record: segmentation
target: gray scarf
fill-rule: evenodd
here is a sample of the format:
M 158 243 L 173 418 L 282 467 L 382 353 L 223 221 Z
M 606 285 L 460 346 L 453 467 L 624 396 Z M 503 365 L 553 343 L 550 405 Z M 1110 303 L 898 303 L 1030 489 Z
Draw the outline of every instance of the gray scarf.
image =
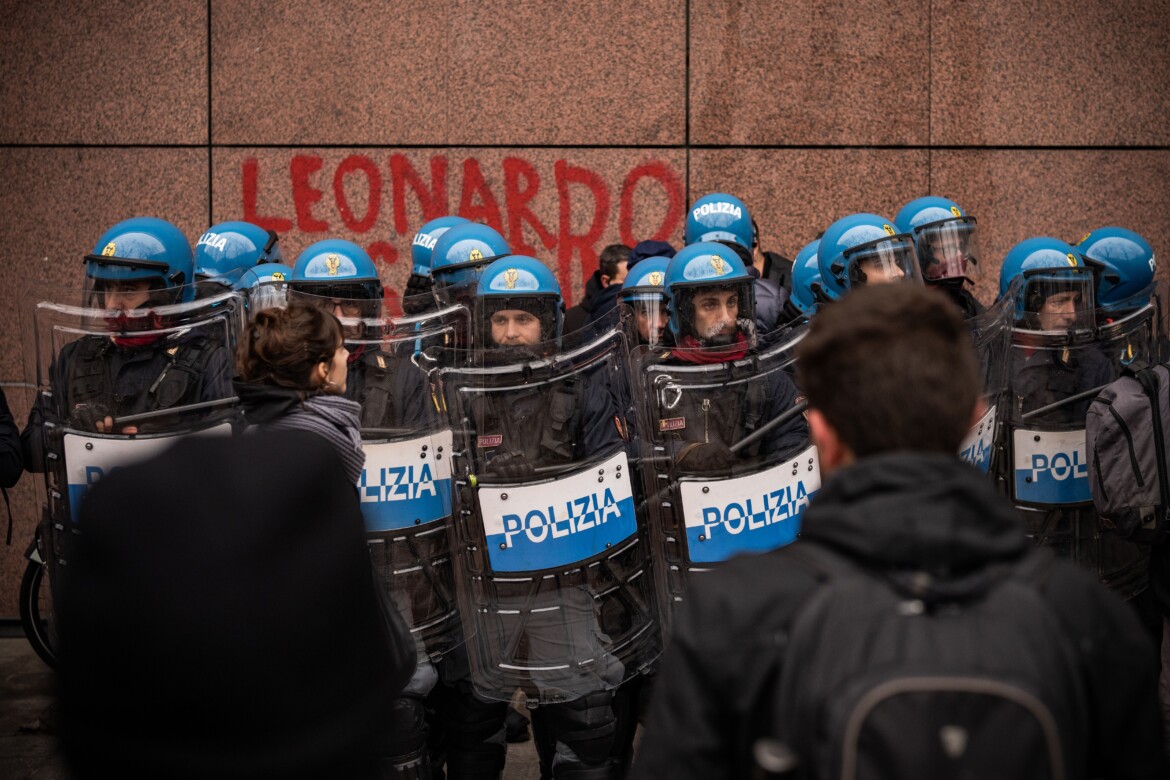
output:
M 359 429 L 360 403 L 338 396 L 321 394 L 310 396 L 302 404 L 294 406 L 288 413 L 269 422 L 261 424 L 261 428 L 268 430 L 306 430 L 322 436 L 331 444 L 342 460 L 348 478 L 355 486 L 360 479 L 365 460 Z

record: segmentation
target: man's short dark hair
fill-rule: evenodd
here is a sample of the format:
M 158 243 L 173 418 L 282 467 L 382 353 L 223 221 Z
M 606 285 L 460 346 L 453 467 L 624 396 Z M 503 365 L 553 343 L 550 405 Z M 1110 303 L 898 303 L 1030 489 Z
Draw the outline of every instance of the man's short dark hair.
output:
M 839 302 L 823 308 L 812 320 L 809 334 L 798 347 L 797 378 L 811 408 L 818 409 L 857 458 L 895 450 L 957 452 L 969 427 L 980 387 L 979 366 L 967 326 L 948 299 L 936 291 L 908 283 L 858 287 Z
M 631 252 L 630 248 L 622 244 L 612 244 L 606 246 L 602 251 L 599 258 L 599 268 L 602 275 L 612 278 L 617 274 L 617 265 L 623 262 L 628 262 Z

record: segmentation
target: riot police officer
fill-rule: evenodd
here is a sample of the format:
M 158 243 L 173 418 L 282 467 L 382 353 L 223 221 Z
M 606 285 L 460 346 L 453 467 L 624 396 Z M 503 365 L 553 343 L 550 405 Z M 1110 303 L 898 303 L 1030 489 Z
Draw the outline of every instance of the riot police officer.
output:
M 768 334 L 782 322 L 783 309 L 788 293 L 771 279 L 763 276 L 765 258 L 758 252 L 758 231 L 744 201 L 729 194 L 717 192 L 700 197 L 688 211 L 684 231 L 686 245 L 701 242 L 717 242 L 734 251 L 754 280 L 755 317 L 758 334 Z
M 855 285 L 906 281 L 922 283 L 912 235 L 905 233 L 899 233 L 890 221 L 879 215 L 867 213 L 856 213 L 837 220 L 824 231 L 816 252 L 823 291 L 827 300 L 836 301 Z
M 440 236 L 450 228 L 457 225 L 470 223 L 465 218 L 454 216 L 444 216 L 429 221 L 420 228 L 412 241 L 411 251 L 412 269 L 405 288 L 402 305 L 405 313 L 409 315 L 421 314 L 435 309 L 436 305 L 433 288 L 432 267 L 432 253 Z
M 86 284 L 83 303 L 88 309 L 104 311 L 104 335 L 90 334 L 62 347 L 51 368 L 52 409 L 48 408 L 42 395 L 34 405 L 22 435 L 26 467 L 33 471 L 44 470 L 43 423 L 48 417 L 83 430 L 132 434 L 158 427 L 162 423 L 116 425 L 120 417 L 231 397 L 231 359 L 222 343 L 201 330 L 162 330 L 166 323 L 155 308 L 191 301 L 192 253 L 187 239 L 177 227 L 163 219 L 140 217 L 122 221 L 104 233 L 85 260 Z
M 276 307 L 284 307 L 287 303 L 288 284 L 293 275 L 293 269 L 281 263 L 262 263 L 245 271 L 233 285 L 234 289 L 243 292 L 247 298 L 249 310 L 252 314 L 267 308 Z
M 791 289 L 789 297 L 785 304 L 782 322 L 793 324 L 810 318 L 815 312 L 818 306 L 825 301 L 818 262 L 817 253 L 819 246 L 819 239 L 815 239 L 803 247 L 794 258 L 791 273 Z
M 720 243 L 702 242 L 687 246 L 672 258 L 666 271 L 665 286 L 669 304 L 668 332 L 674 347 L 658 356 L 659 363 L 705 365 L 734 363 L 754 354 L 756 345 L 756 319 L 754 315 L 754 282 L 738 256 Z M 705 471 L 729 469 L 742 457 L 759 457 L 770 461 L 798 449 L 807 441 L 807 429 L 803 417 L 796 415 L 735 457 L 730 447 L 795 405 L 797 396 L 791 380 L 782 370 L 764 374 L 759 382 L 738 383 L 728 392 L 713 387 L 703 392 L 683 392 L 671 406 L 663 405 L 660 420 L 647 420 L 663 434 L 682 471 Z
M 943 291 L 959 308 L 965 318 L 969 319 L 981 313 L 985 309 L 967 287 L 978 280 L 982 255 L 975 218 L 968 215 L 955 201 L 935 196 L 927 196 L 910 201 L 897 213 L 894 224 L 900 233 L 913 235 L 924 283 Z
M 634 271 L 628 274 L 618 295 L 618 301 L 630 306 L 634 314 L 634 322 L 639 344 L 653 347 L 662 344 L 669 314 L 664 284 L 666 272 L 670 258 L 661 256 L 644 259 Z
M 197 295 L 202 296 L 212 295 L 234 286 L 243 272 L 257 265 L 268 263 L 283 263 L 284 259 L 279 246 L 277 233 L 247 222 L 229 221 L 214 225 L 202 234 L 196 244 L 194 252 L 194 280 L 197 284 Z M 212 281 L 219 283 L 215 285 L 205 284 Z
M 1104 531 L 1091 503 L 1084 428 L 1088 405 L 1098 391 L 1117 377 L 1124 344 L 1130 341 L 1134 332 L 1126 327 L 1103 330 L 1097 325 L 1103 314 L 1096 304 L 1096 277 L 1079 250 L 1055 238 L 1037 237 L 1020 242 L 1007 253 L 1000 274 L 1001 297 L 1010 295 L 1015 325 L 1012 333 L 1007 422 L 1000 447 L 1008 453 L 1001 478 L 1025 522 L 1027 533 L 1038 543 L 1093 570 L 1102 582 L 1129 600 L 1147 590 L 1147 549 Z
M 605 778 L 617 776 L 626 746 L 618 743 L 613 690 L 643 664 L 626 653 L 640 653 L 652 635 L 637 605 L 653 601 L 645 594 L 627 599 L 626 589 L 644 587 L 645 548 L 635 523 L 628 461 L 607 382 L 625 361 L 613 346 L 623 344 L 621 337 L 600 334 L 592 345 L 559 353 L 564 307 L 558 283 L 548 267 L 532 257 L 506 256 L 485 267 L 477 285 L 474 366 L 441 371 L 451 421 L 460 427 L 457 516 L 465 552 L 459 582 L 465 620 L 476 628 L 468 640 L 469 682 L 456 680 L 455 716 L 448 721 L 451 771 L 475 762 L 483 777 L 502 769 L 499 737 L 506 700 L 516 686 L 524 689 L 534 710 L 533 725 L 543 777 Z M 493 501 L 501 501 L 506 510 L 499 529 Z M 546 495 L 563 504 L 560 509 L 548 506 Z M 590 491 L 578 500 L 568 500 L 579 490 Z

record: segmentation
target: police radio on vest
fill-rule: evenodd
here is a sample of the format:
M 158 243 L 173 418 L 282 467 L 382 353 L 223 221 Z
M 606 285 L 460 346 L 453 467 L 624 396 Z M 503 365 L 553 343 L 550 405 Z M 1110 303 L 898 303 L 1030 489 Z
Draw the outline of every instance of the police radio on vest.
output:
M 716 202 L 714 203 L 706 203 L 694 209 L 693 216 L 696 220 L 704 216 L 716 214 L 728 214 L 733 216 L 737 219 L 742 218 L 742 210 L 737 206 L 733 204 L 725 202 Z

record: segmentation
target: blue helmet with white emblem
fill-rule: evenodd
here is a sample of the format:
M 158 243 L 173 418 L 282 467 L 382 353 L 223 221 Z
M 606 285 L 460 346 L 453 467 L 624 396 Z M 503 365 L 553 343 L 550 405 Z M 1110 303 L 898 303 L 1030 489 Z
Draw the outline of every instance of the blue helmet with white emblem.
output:
M 685 244 L 709 241 L 734 243 L 750 251 L 754 246 L 754 232 L 751 216 L 746 206 L 740 199 L 725 193 L 711 193 L 700 198 L 693 204 L 687 215 L 685 226 Z
M 381 309 L 383 287 L 374 262 L 366 251 L 353 242 L 340 239 L 326 239 L 312 244 L 301 253 L 294 266 L 290 287 L 292 291 L 315 296 L 315 300 L 328 299 L 350 304 L 363 316 L 375 316 Z
M 839 219 L 826 229 L 820 240 L 817 254 L 823 289 L 828 300 L 837 300 L 855 285 L 903 281 L 921 281 L 912 235 L 897 232 L 890 220 L 872 213 L 857 213 Z
M 735 251 L 718 242 L 700 242 L 683 247 L 670 261 L 666 273 L 665 284 L 668 300 L 669 317 L 668 326 L 676 345 L 683 347 L 728 347 L 735 343 L 741 333 L 753 346 L 755 337 L 754 280 Z
M 939 196 L 927 196 L 910 201 L 898 212 L 894 222 L 898 232 L 913 236 L 924 281 L 930 285 L 965 280 L 974 281 L 978 278 L 982 257 L 975 217 L 970 216 L 954 201 Z
M 619 300 L 631 306 L 635 314 L 635 324 L 642 342 L 656 345 L 661 342 L 662 333 L 666 326 L 669 313 L 666 307 L 667 298 L 665 284 L 666 273 L 671 258 L 663 256 L 645 258 L 638 263 L 635 269 L 629 272 L 618 295 Z
M 487 264 L 478 280 L 475 295 L 480 307 L 478 318 L 482 327 L 482 343 L 485 347 L 500 346 L 530 346 L 559 339 L 562 333 L 564 308 L 561 290 L 554 274 L 543 262 L 530 256 L 507 255 Z M 499 338 L 493 337 L 493 325 L 499 327 L 500 323 L 493 321 L 506 319 L 504 312 L 525 313 L 539 321 L 539 336 L 537 340 L 510 342 L 501 332 L 496 334 Z
M 456 216 L 444 216 L 429 221 L 421 227 L 413 239 L 411 249 L 412 273 L 421 276 L 431 276 L 432 252 L 440 236 L 453 226 L 464 224 L 471 224 L 469 220 Z
M 1020 242 L 1007 253 L 1001 267 L 1000 280 L 1000 297 L 1013 294 L 1015 318 L 1019 326 L 1030 329 L 1048 331 L 1088 330 L 1093 326 L 1096 279 L 1079 252 L 1063 240 L 1047 237 L 1033 237 Z
M 278 243 L 278 236 L 274 231 L 266 230 L 248 222 L 232 221 L 214 225 L 201 236 L 195 247 L 194 276 L 196 281 L 225 277 L 238 278 L 240 272 L 262 263 L 282 263 L 283 259 Z
M 193 300 L 194 290 L 191 285 L 193 268 L 192 251 L 188 240 L 179 228 L 168 221 L 151 217 L 137 217 L 120 222 L 105 232 L 98 240 L 91 254 L 85 256 L 87 284 L 92 292 L 100 294 L 109 286 L 145 280 L 149 282 L 149 289 L 158 291 L 156 303 L 174 303 Z
M 810 316 L 815 313 L 818 305 L 823 298 L 822 284 L 817 254 L 819 239 L 811 242 L 799 251 L 793 261 L 790 302 L 805 316 Z
M 283 307 L 287 304 L 287 287 L 293 275 L 293 268 L 279 263 L 264 263 L 247 269 L 234 284 L 234 290 L 242 291 L 247 295 L 250 309 L 252 313 L 266 308 Z
M 444 305 L 459 301 L 467 303 L 476 295 L 476 285 L 485 268 L 497 258 L 510 254 L 510 249 L 502 236 L 491 227 L 476 223 L 466 223 L 451 227 L 438 238 L 432 251 L 431 260 L 431 271 L 436 296 Z
M 1098 273 L 1097 304 L 1102 310 L 1114 313 L 1142 308 L 1149 304 L 1155 283 L 1156 260 L 1153 248 L 1139 233 L 1120 227 L 1110 226 L 1097 229 L 1086 235 L 1074 248 L 1082 254 L 1089 265 L 1096 266 Z

